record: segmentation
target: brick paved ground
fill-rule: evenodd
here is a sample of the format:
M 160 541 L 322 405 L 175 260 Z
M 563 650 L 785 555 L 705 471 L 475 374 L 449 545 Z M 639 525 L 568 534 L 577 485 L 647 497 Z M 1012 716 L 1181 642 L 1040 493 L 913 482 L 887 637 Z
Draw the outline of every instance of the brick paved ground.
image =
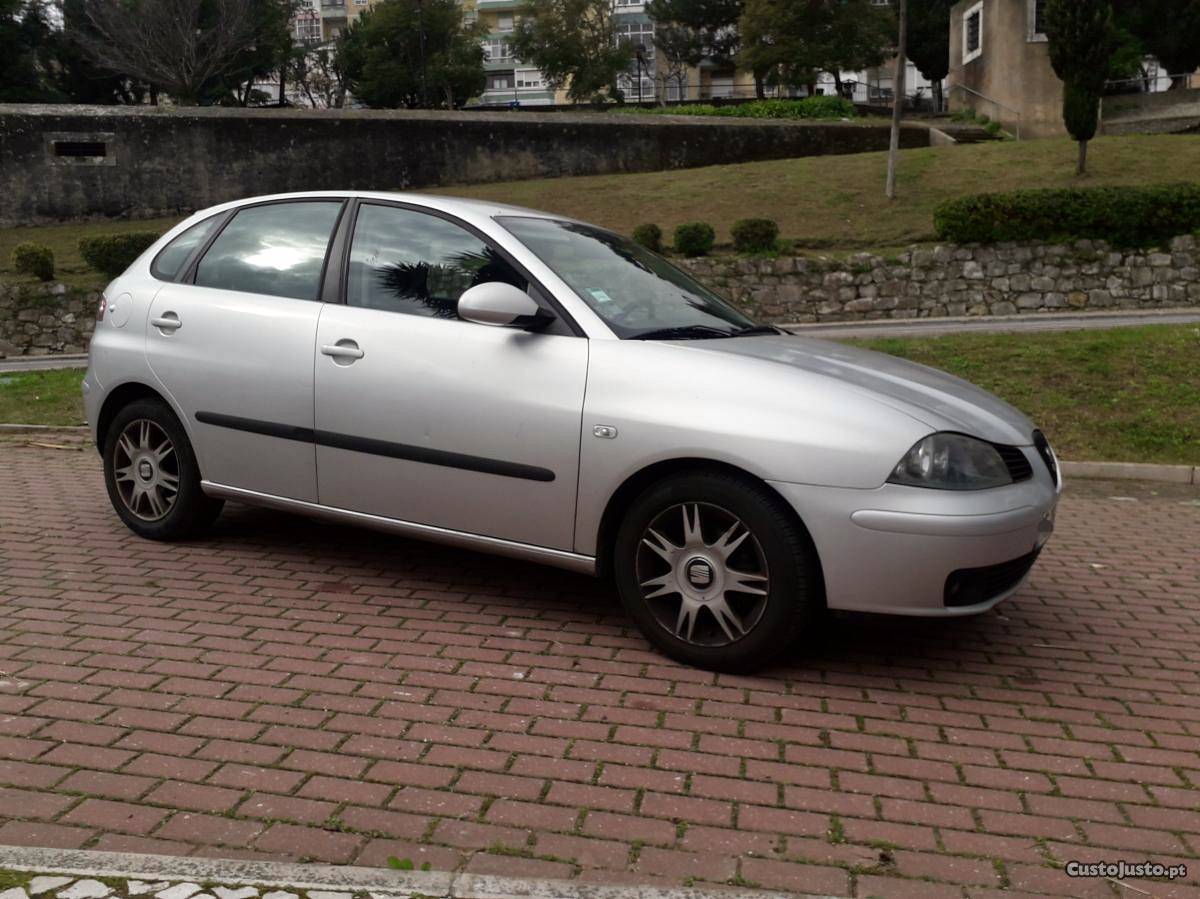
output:
M 1200 493 L 1119 486 L 1076 488 L 1062 503 L 1059 534 L 1028 587 L 994 614 L 960 623 L 838 617 L 817 648 L 761 678 L 718 676 L 672 664 L 652 652 L 623 619 L 610 589 L 572 575 L 253 510 L 228 510 L 210 540 L 172 547 L 138 541 L 123 529 L 106 505 L 95 453 L 0 447 L 0 843 L 382 864 L 389 855 L 482 872 L 608 881 L 729 882 L 858 896 L 1139 895 L 1100 881 L 1071 881 L 1055 867 L 1070 859 L 1187 860 L 1188 885 L 1134 884 L 1155 896 L 1200 897 Z

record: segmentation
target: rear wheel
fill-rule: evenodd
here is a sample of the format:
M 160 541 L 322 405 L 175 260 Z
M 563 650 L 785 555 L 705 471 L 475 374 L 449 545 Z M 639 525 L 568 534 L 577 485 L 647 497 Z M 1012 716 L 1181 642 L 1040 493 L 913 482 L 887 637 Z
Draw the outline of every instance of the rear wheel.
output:
M 109 425 L 103 450 L 106 487 L 115 511 L 133 532 L 148 539 L 171 540 L 185 537 L 212 523 L 220 512 L 223 502 L 204 495 L 200 485 L 200 471 L 184 429 L 170 408 L 160 400 L 142 398 L 121 409 Z
M 744 671 L 766 665 L 797 643 L 814 622 L 821 599 L 819 570 L 809 537 L 779 497 L 760 483 L 730 473 L 711 471 L 674 476 L 649 487 L 631 506 L 618 532 L 614 548 L 614 572 L 624 607 L 651 642 L 673 658 L 704 668 Z

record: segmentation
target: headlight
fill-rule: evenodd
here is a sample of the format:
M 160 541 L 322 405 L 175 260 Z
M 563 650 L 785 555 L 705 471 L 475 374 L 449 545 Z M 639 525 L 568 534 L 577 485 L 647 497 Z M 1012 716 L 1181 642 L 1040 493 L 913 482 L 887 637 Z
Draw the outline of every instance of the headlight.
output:
M 934 433 L 915 444 L 899 462 L 888 479 L 890 483 L 944 490 L 979 490 L 1011 484 L 1013 480 L 999 452 L 989 443 L 964 435 L 952 433 Z

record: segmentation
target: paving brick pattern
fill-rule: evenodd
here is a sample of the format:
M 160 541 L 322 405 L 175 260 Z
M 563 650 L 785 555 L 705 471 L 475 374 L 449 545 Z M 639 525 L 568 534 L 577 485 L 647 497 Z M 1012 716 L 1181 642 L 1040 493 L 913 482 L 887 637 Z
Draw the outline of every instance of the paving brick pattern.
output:
M 936 622 L 836 616 L 821 639 L 784 667 L 757 677 L 720 676 L 673 664 L 653 652 L 626 622 L 610 589 L 583 577 L 255 510 L 229 508 L 210 538 L 174 547 L 139 541 L 124 530 L 107 506 L 95 453 L 7 446 L 0 453 L 0 843 L 380 865 L 391 855 L 442 869 L 613 882 L 728 883 L 853 896 L 1139 895 L 1102 880 L 1070 880 L 1060 868 L 1069 859 L 1187 862 L 1187 882 L 1135 884 L 1151 896 L 1200 898 L 1200 492 L 1076 486 L 1063 500 L 1058 535 L 1025 590 L 994 612 L 973 620 Z

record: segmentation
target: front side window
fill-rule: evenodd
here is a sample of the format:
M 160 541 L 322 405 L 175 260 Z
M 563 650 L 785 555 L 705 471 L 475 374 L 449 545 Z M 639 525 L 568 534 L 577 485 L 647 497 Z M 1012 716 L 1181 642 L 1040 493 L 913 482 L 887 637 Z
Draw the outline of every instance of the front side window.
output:
M 208 218 L 190 227 L 177 236 L 158 253 L 151 265 L 151 272 L 155 277 L 165 280 L 174 280 L 180 273 L 183 266 L 190 257 L 193 251 L 205 241 L 221 216 L 217 215 Z
M 359 208 L 351 247 L 347 284 L 347 305 L 429 317 L 456 319 L 458 298 L 471 286 L 500 281 L 528 290 L 528 282 L 491 246 L 464 228 L 436 216 L 404 208 L 363 203 Z
M 496 219 L 556 273 L 620 337 L 633 339 L 730 337 L 742 333 L 760 333 L 754 322 L 665 260 L 624 237 L 593 226 L 573 222 L 504 215 Z
M 298 201 L 250 207 L 238 212 L 209 248 L 197 266 L 195 284 L 201 286 L 307 300 L 318 300 L 326 251 L 342 205 L 340 201 Z

